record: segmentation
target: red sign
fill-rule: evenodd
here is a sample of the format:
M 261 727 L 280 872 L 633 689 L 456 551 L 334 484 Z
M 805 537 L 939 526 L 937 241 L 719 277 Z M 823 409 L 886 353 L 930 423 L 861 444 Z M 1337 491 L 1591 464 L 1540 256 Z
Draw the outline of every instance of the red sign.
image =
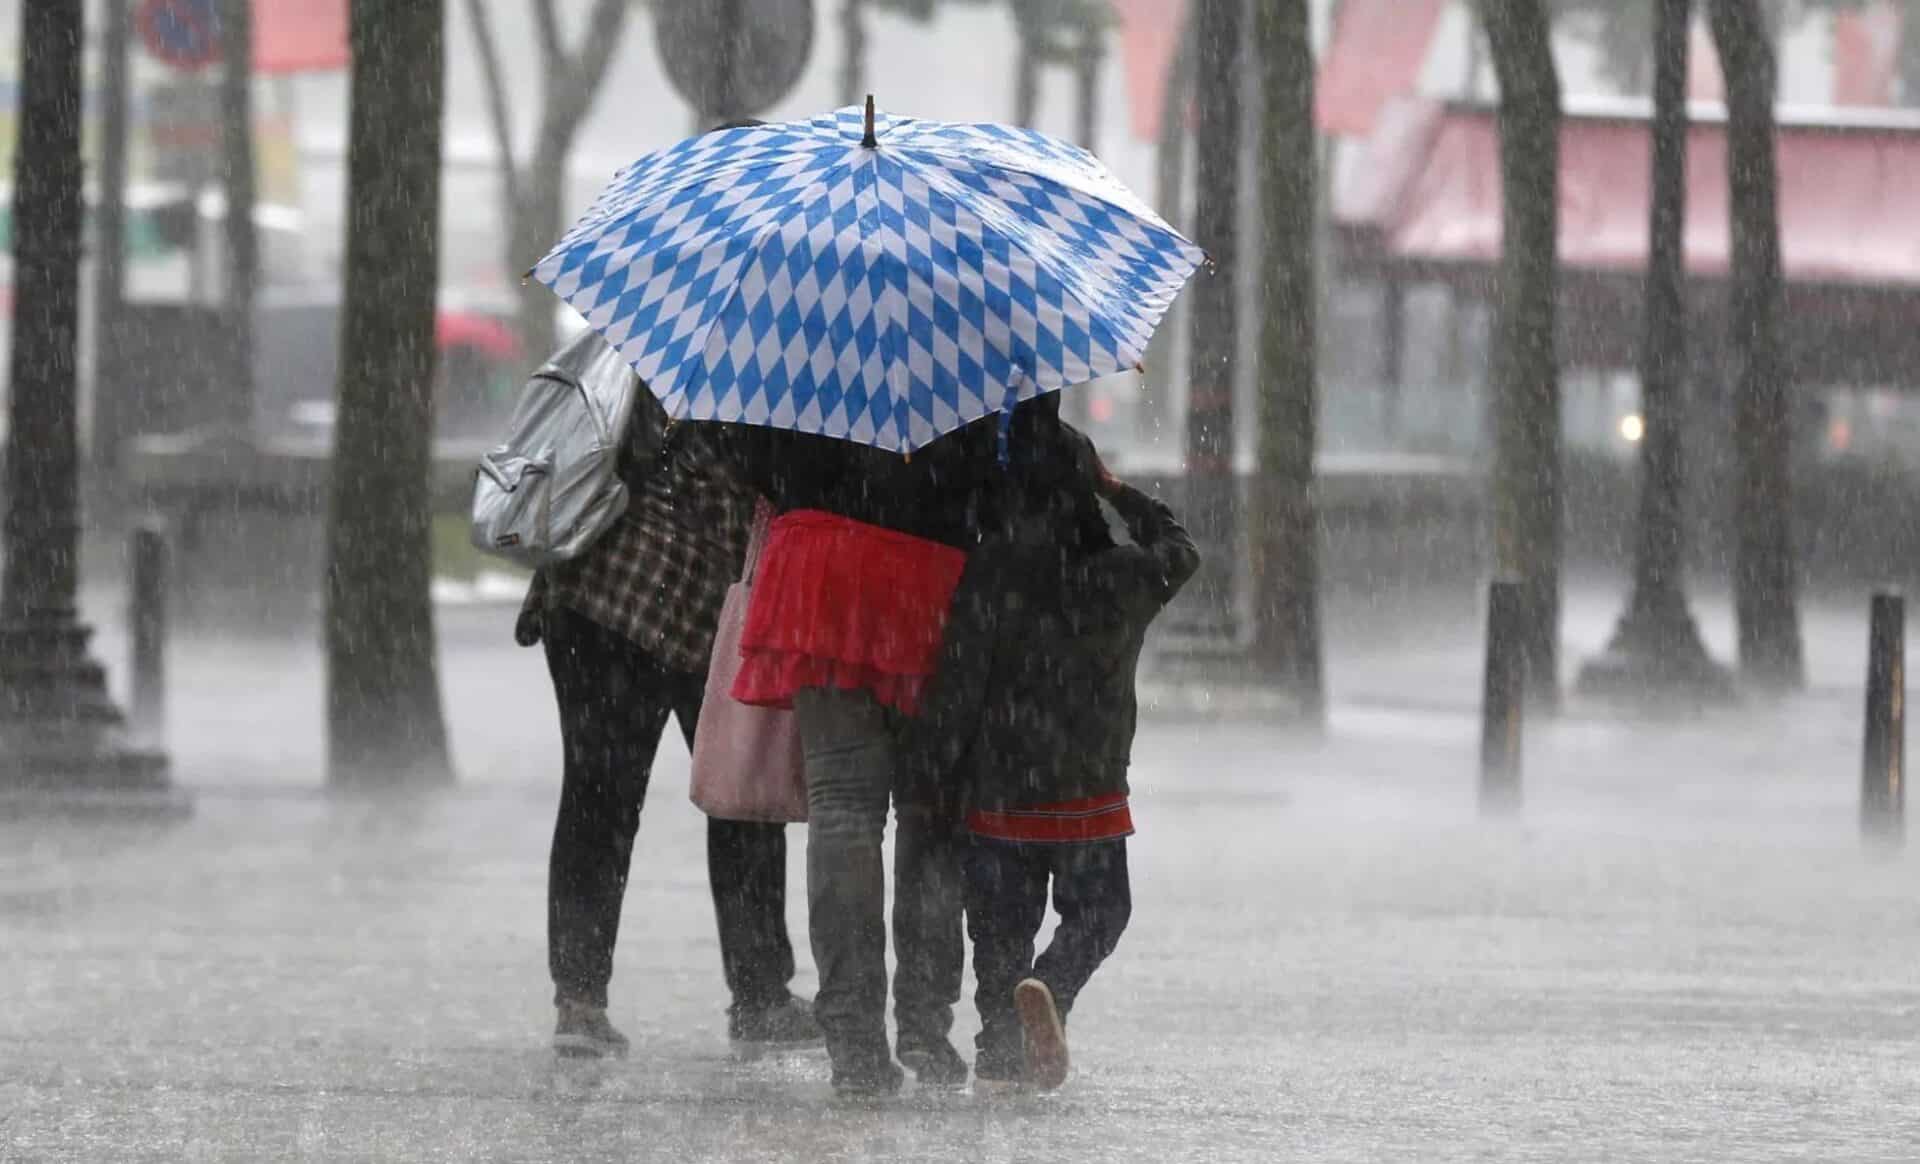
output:
M 255 71 L 266 74 L 341 70 L 349 65 L 349 0 L 253 0 L 253 54 Z
M 136 26 L 148 50 L 154 57 L 182 70 L 199 70 L 217 61 L 221 54 L 218 13 L 215 0 L 143 0 L 136 14 Z

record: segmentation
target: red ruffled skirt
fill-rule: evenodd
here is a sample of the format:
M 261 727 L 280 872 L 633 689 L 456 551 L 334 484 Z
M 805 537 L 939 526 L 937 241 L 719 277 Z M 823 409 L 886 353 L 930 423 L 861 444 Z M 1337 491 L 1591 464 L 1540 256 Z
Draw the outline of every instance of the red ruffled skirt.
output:
M 757 569 L 741 641 L 741 665 L 732 690 L 733 698 L 750 705 L 789 708 L 796 692 L 810 687 L 869 691 L 882 705 L 916 715 L 926 683 L 935 668 L 953 594 L 967 560 L 962 550 L 814 509 L 783 514 L 772 523 Z

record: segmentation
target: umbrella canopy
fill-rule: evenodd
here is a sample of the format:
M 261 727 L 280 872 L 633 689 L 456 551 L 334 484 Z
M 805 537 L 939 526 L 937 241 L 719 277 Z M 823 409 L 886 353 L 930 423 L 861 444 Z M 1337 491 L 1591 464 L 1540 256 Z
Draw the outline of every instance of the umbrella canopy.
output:
M 620 350 L 676 418 L 765 424 L 904 452 L 1034 395 L 1137 366 L 1153 330 L 1204 257 L 1082 149 L 1039 133 L 1000 126 L 875 117 L 854 107 L 800 122 L 711 132 L 642 158 L 619 173 L 586 214 L 532 271 Z

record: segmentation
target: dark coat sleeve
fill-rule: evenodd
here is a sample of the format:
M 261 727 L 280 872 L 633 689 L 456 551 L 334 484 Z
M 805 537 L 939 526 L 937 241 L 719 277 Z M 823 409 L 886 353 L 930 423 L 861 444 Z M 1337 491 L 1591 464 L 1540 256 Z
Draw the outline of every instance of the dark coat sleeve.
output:
M 1192 538 L 1167 505 L 1130 486 L 1123 485 L 1107 498 L 1124 522 L 1137 552 L 1126 555 L 1121 570 L 1128 576 L 1123 579 L 1131 596 L 1158 609 L 1171 601 L 1198 570 L 1201 556 Z

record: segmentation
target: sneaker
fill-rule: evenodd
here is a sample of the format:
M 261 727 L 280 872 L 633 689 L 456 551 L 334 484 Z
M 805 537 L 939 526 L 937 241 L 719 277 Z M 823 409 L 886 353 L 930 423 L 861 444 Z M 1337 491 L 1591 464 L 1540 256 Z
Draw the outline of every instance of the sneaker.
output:
M 1021 1021 L 1025 1037 L 1027 1077 L 1036 1087 L 1044 1091 L 1057 1089 L 1065 1082 L 1070 1064 L 1065 1032 L 1051 990 L 1038 979 L 1028 978 L 1017 984 L 1014 992 L 1016 1009 Z
M 896 1051 L 899 1062 L 914 1072 L 916 1082 L 922 1086 L 943 1087 L 959 1087 L 966 1083 L 969 1073 L 968 1064 L 945 1037 L 901 1037 L 897 1044 Z
M 605 1008 L 563 1003 L 558 1006 L 558 1017 L 552 1046 L 557 1055 L 567 1058 L 625 1058 L 629 1049 L 629 1040 L 608 1022 Z
M 805 999 L 791 997 L 770 1006 L 742 1009 L 737 1005 L 729 1011 L 729 1038 L 731 1042 L 775 1046 L 794 1046 L 818 1043 L 823 1039 L 822 1033 L 813 1015 L 811 1003 Z

